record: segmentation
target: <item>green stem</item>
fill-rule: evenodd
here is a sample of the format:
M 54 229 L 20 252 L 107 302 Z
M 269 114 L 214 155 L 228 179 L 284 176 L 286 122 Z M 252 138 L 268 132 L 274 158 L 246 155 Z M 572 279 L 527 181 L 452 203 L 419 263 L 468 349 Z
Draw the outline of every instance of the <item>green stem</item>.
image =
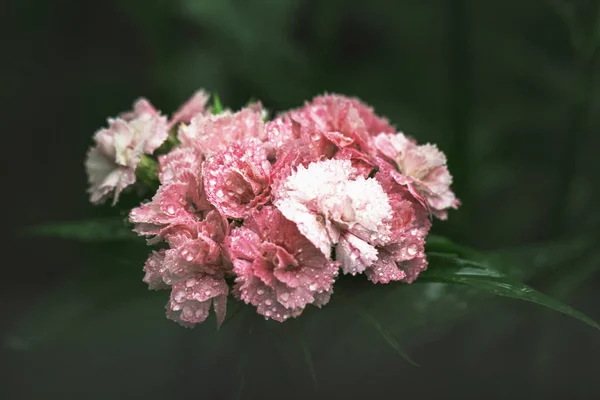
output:
M 155 190 L 157 189 L 159 184 L 158 179 L 158 162 L 153 158 L 149 156 L 144 154 L 141 159 L 135 171 L 137 179 L 150 189 Z

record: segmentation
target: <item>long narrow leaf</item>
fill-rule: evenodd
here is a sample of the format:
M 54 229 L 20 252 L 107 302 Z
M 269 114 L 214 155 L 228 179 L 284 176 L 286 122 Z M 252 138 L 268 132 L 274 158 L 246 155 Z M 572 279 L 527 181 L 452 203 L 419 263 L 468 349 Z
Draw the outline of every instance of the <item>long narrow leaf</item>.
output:
M 362 307 L 358 307 L 357 310 L 362 319 L 367 323 L 375 328 L 378 332 L 384 339 L 395 351 L 399 355 L 409 363 L 413 365 L 418 367 L 419 365 L 409 357 L 409 355 L 405 352 L 397 341 L 379 322 L 374 316 Z
M 570 316 L 579 320 L 595 328 L 600 329 L 600 325 L 586 315 L 559 301 L 535 290 L 523 283 L 510 278 L 496 271 L 479 268 L 474 268 L 470 266 L 450 265 L 443 265 L 436 268 L 431 268 L 420 276 L 417 282 L 436 282 L 465 285 L 501 296 L 513 298 L 531 302 Z
M 140 238 L 126 226 L 123 218 L 106 218 L 48 224 L 30 227 L 23 231 L 24 235 L 53 237 L 88 242 L 101 242 L 131 240 L 140 240 Z
M 317 381 L 316 372 L 313 361 L 309 346 L 308 345 L 303 339 L 300 339 L 299 341 L 303 354 L 305 360 L 312 378 L 315 388 L 316 390 L 317 388 Z

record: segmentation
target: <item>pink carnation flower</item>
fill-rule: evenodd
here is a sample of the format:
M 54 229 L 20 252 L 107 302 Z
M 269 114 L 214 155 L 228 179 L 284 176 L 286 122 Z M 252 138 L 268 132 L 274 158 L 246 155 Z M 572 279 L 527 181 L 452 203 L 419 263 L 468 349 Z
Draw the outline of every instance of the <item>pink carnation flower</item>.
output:
M 210 97 L 210 95 L 205 91 L 201 89 L 194 93 L 190 99 L 177 111 L 174 114 L 169 122 L 169 128 L 179 123 L 183 123 L 188 124 L 198 114 L 206 115 L 209 111 L 206 107 L 206 105 Z
M 145 268 L 149 284 L 154 288 L 161 286 L 157 283 L 158 276 L 165 284 L 169 284 L 200 272 L 212 274 L 221 274 L 230 271 L 230 264 L 223 253 L 222 248 L 228 228 L 228 223 L 216 210 L 208 212 L 204 219 L 188 217 L 179 219 L 176 224 L 169 225 L 158 232 L 159 236 L 151 242 L 155 243 L 162 239 L 166 240 L 170 248 L 151 255 Z M 142 233 L 151 235 L 154 231 Z
M 286 219 L 277 209 L 267 206 L 253 214 L 244 221 L 244 225 L 233 230 L 226 240 L 228 252 L 233 264 L 233 270 L 236 275 L 235 294 L 240 299 L 257 307 L 258 314 L 281 322 L 288 318 L 299 316 L 308 303 L 321 307 L 327 303 L 332 292 L 333 283 L 340 263 L 330 261 L 301 234 L 294 223 Z
M 144 267 L 145 274 L 144 281 L 148 283 L 150 289 L 165 289 L 172 284 L 172 295 L 167 307 L 167 317 L 189 327 L 205 320 L 208 315 L 211 303 L 214 305 L 218 326 L 222 323 L 225 315 L 228 287 L 224 277 L 231 273 L 231 264 L 223 251 L 224 240 L 228 230 L 228 222 L 215 210 L 207 213 L 206 217 L 199 221 L 191 218 L 181 219 L 179 225 L 170 226 L 168 230 L 162 233 L 170 247 L 151 254 Z
M 194 148 L 188 147 L 176 147 L 168 153 L 158 157 L 159 165 L 158 176 L 161 183 L 168 183 L 181 180 L 188 180 L 190 175 L 196 178 L 201 181 L 202 165 L 204 159 L 201 152 Z
M 368 278 L 375 283 L 386 283 L 400 280 L 410 284 L 416 279 L 419 273 L 427 268 L 427 262 L 424 248 L 425 240 L 431 225 L 427 211 L 423 205 L 416 200 L 405 186 L 397 182 L 393 177 L 399 174 L 388 168 L 383 168 L 375 176 L 387 194 L 393 211 L 391 222 L 391 236 L 389 241 L 381 245 L 375 246 L 378 253 L 378 259 L 364 271 Z
M 264 142 L 266 138 L 262 116 L 259 106 L 253 106 L 244 108 L 233 114 L 227 111 L 217 115 L 209 115 L 199 114 L 194 117 L 189 125 L 182 125 L 179 130 L 179 139 L 184 146 L 193 147 L 200 150 L 207 158 L 219 152 L 224 151 L 233 143 L 248 138 L 254 138 Z
M 377 251 L 374 246 L 386 243 L 390 240 L 390 219 L 392 212 L 387 195 L 379 183 L 375 179 L 362 177 L 352 166 L 350 160 L 327 160 L 310 163 L 307 167 L 301 166 L 277 187 L 274 203 L 285 217 L 296 223 L 300 232 L 321 251 L 324 256 L 330 257 L 332 246 L 337 245 L 335 249 L 337 259 L 341 261 L 344 272 L 353 274 L 363 272 L 365 268 L 377 260 Z
M 366 179 L 378 168 L 378 160 L 354 148 L 345 148 L 340 150 L 335 154 L 334 159 L 346 160 L 350 160 L 352 167 L 356 170 L 356 175 L 352 177 L 361 176 Z
M 208 200 L 226 217 L 239 220 L 249 214 L 251 210 L 269 201 L 270 197 L 270 173 L 271 165 L 268 160 L 266 152 L 259 141 L 255 139 L 246 140 L 232 143 L 227 150 L 218 153 L 208 159 L 204 164 L 204 183 Z
M 327 144 L 336 146 L 340 149 L 350 147 L 358 148 L 367 153 L 372 153 L 369 136 L 385 132 L 393 132 L 394 130 L 385 119 L 376 116 L 370 108 L 356 99 L 334 94 L 315 97 L 313 101 L 298 109 L 289 111 L 286 116 L 300 124 L 306 131 L 311 132 L 310 139 L 323 149 L 322 155 L 329 159 L 333 154 Z
M 374 144 L 382 156 L 393 163 L 402 175 L 398 175 L 394 178 L 408 187 L 412 194 L 431 210 L 434 215 L 441 219 L 447 219 L 447 208 L 458 208 L 460 203 L 450 188 L 452 178 L 447 168 L 445 155 L 433 144 L 418 145 L 401 133 L 396 134 L 381 134 L 374 138 Z
M 145 273 L 143 280 L 143 282 L 147 283 L 150 290 L 157 290 L 166 289 L 170 286 L 163 281 L 161 270 L 164 264 L 166 250 L 162 249 L 159 251 L 153 251 L 147 260 L 143 268 Z
M 226 313 L 226 304 L 228 292 L 228 286 L 225 280 L 221 278 L 209 275 L 199 274 L 199 275 L 191 277 L 184 281 L 180 281 L 174 284 L 172 288 L 170 299 L 167 305 L 167 317 L 186 327 L 194 327 L 194 325 L 203 322 L 208 317 L 211 305 L 213 305 L 217 321 L 217 326 L 220 326 L 224 321 Z
M 204 218 L 206 213 L 213 208 L 206 198 L 202 180 L 202 155 L 194 148 L 176 148 L 169 153 L 159 157 L 159 178 L 162 184 L 150 202 L 141 205 L 130 212 L 129 219 L 134 225 L 134 231 L 143 236 L 156 236 L 150 243 L 155 243 L 163 239 L 168 232 L 192 226 Z
M 196 210 L 204 206 L 203 200 L 196 190 L 191 190 L 190 185 L 184 182 L 175 182 L 170 184 L 161 185 L 151 201 L 131 210 L 129 217 L 130 222 L 134 224 L 134 231 L 140 235 L 149 237 L 154 236 L 156 237 L 148 242 L 152 244 L 156 243 L 163 239 L 168 232 L 179 226 L 188 227 L 194 224 L 197 220 L 202 218 L 202 213 L 195 215 Z M 199 196 L 195 200 L 191 196 Z
M 102 129 L 95 134 L 94 140 L 97 144 L 88 151 L 85 164 L 88 176 L 89 184 L 90 201 L 95 204 L 103 203 L 113 193 L 113 206 L 117 202 L 120 194 L 125 188 L 136 181 L 135 170 L 140 161 L 143 154 L 152 154 L 166 139 L 168 135 L 167 120 L 144 99 L 140 99 L 134 105 L 134 111 L 125 114 L 120 118 L 108 120 L 109 128 Z

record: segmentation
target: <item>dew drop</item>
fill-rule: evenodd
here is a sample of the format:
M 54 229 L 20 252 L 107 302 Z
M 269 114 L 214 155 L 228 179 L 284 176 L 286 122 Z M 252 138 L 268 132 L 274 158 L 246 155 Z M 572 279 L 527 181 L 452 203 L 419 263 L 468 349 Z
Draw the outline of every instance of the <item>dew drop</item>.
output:
M 177 302 L 181 302 L 184 298 L 186 293 L 184 291 L 180 290 L 181 291 L 176 292 L 174 296 L 174 300 Z
M 266 317 L 270 317 L 271 313 L 270 311 L 266 311 L 265 314 Z
M 167 214 L 172 215 L 174 215 L 176 210 L 175 211 L 175 207 L 173 205 L 169 205 L 166 210 Z
M 194 255 L 190 253 L 185 257 L 186 261 L 190 262 L 194 259 Z
M 416 245 L 414 244 L 410 244 L 412 245 L 409 245 L 407 250 L 408 254 L 413 256 L 416 255 L 418 250 Z
M 317 289 L 317 284 L 314 283 L 310 285 L 309 288 L 312 292 L 313 291 Z
M 266 301 L 265 299 L 265 303 L 268 307 L 269 306 L 272 304 L 272 300 L 271 299 L 267 299 Z
M 280 295 L 280 296 L 283 301 L 288 301 L 289 299 L 289 293 L 285 292 Z
M 194 286 L 197 282 L 195 278 L 191 278 L 186 281 L 186 287 L 190 287 Z
M 259 295 L 259 296 L 264 294 L 266 292 L 262 289 L 258 289 L 256 293 Z
M 209 289 L 205 290 L 204 294 L 207 296 L 209 296 L 211 294 L 211 290 L 207 290 Z

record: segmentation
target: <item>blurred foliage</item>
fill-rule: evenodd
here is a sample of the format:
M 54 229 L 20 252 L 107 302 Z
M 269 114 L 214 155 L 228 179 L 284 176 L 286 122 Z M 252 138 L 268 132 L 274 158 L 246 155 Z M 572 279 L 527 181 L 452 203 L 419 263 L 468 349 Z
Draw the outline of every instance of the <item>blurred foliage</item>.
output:
M 597 58 L 600 41 L 600 3 L 596 0 L 477 1 L 473 0 L 390 1 L 318 0 L 115 0 L 93 3 L 65 0 L 42 3 L 28 0 L 7 5 L 8 49 L 13 63 L 2 63 L 6 119 L 20 135 L 10 135 L 9 148 L 26 145 L 30 151 L 19 154 L 18 165 L 37 165 L 28 176 L 6 178 L 20 213 L 9 213 L 7 220 L 19 225 L 89 216 L 114 215 L 114 209 L 87 206 L 82 161 L 93 131 L 104 123 L 104 117 L 125 110 L 136 96 L 145 95 L 164 112 L 173 110 L 199 86 L 220 93 L 223 104 L 236 109 L 254 97 L 277 113 L 326 91 L 358 96 L 418 141 L 437 143 L 448 155 L 457 193 L 464 205 L 446 223 L 435 223 L 434 231 L 476 248 L 492 249 L 488 259 L 502 271 L 584 311 L 597 320 L 600 220 L 597 152 L 600 147 L 600 84 Z M 240 335 L 261 338 L 250 317 L 230 320 L 233 325 L 215 334 L 210 328 L 184 331 L 162 317 L 163 293 L 147 293 L 140 280 L 144 254 L 134 256 L 135 261 L 116 263 L 114 257 L 131 260 L 125 249 L 49 243 L 43 251 L 29 251 L 38 241 L 26 240 L 19 244 L 34 265 L 28 270 L 11 270 L 24 284 L 7 289 L 7 298 L 20 298 L 20 290 L 34 290 L 31 281 L 49 276 L 61 282 L 54 305 L 65 306 L 63 318 L 82 317 L 82 324 L 41 350 L 9 354 L 15 391 L 22 399 L 57 393 L 88 398 L 166 396 L 202 382 L 204 393 L 225 389 L 221 380 L 211 381 L 199 372 L 229 377 L 227 388 L 247 396 L 265 384 L 296 387 L 316 376 L 319 396 L 336 395 L 336 385 L 363 397 L 400 384 L 405 397 L 426 398 L 443 389 L 455 393 L 509 395 L 520 385 L 528 395 L 536 389 L 540 398 L 564 393 L 576 398 L 597 398 L 600 394 L 593 383 L 597 373 L 598 335 L 586 326 L 535 309 L 474 294 L 469 288 L 429 283 L 406 286 L 390 295 L 390 309 L 370 312 L 384 331 L 422 367 L 390 362 L 388 339 L 374 340 L 373 327 L 358 328 L 358 313 L 343 314 L 339 327 L 328 317 L 339 310 L 335 298 L 329 306 L 315 312 L 314 341 L 294 355 L 261 339 L 270 354 L 250 354 Z M 242 376 L 240 362 L 268 370 L 260 384 Z M 313 364 L 284 381 L 291 364 L 280 361 L 287 356 Z M 93 288 L 62 281 L 62 276 L 82 273 Z M 28 189 L 43 169 L 48 178 L 36 184 L 36 193 L 48 193 L 43 202 Z M 318 376 L 336 368 L 342 372 L 324 386 Z M 45 322 L 54 333 L 62 320 L 53 317 Z M 348 327 L 356 329 L 355 336 L 335 336 Z M 110 294 L 98 303 L 89 299 L 97 292 Z M 233 351 L 225 345 L 240 338 L 240 348 Z M 409 323 L 393 317 L 414 313 Z M 109 384 L 97 384 L 98 376 L 115 380 Z M 87 270 L 90 256 L 99 267 Z M 38 386 L 26 384 L 34 373 Z M 134 294 L 134 299 L 120 299 L 119 294 Z M 113 299 L 119 307 L 105 307 Z M 209 350 L 220 357 L 206 357 Z

